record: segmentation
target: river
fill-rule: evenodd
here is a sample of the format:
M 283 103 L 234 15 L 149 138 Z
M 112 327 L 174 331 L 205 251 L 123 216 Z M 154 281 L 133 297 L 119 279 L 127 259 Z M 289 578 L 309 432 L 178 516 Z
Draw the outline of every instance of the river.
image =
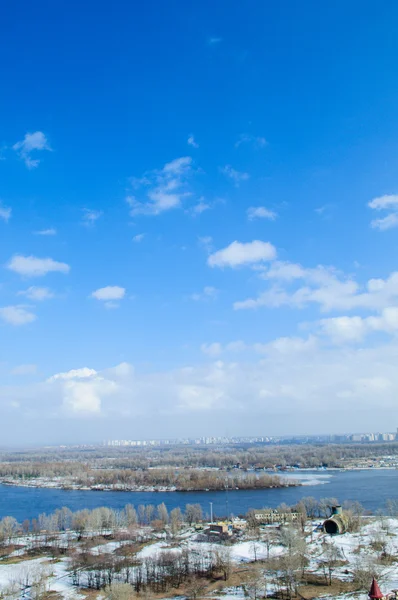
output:
M 312 496 L 318 499 L 325 497 L 337 498 L 341 502 L 348 500 L 358 500 L 372 513 L 384 508 L 386 500 L 390 498 L 398 498 L 398 470 L 364 470 L 362 471 L 348 471 L 300 472 L 288 476 L 301 480 L 303 486 L 263 490 L 236 490 L 209 492 L 116 492 L 65 490 L 8 486 L 0 485 L 0 517 L 13 516 L 20 522 L 27 518 L 35 518 L 41 513 L 51 513 L 56 509 L 65 506 L 74 511 L 86 508 L 91 509 L 101 506 L 107 506 L 115 509 L 124 507 L 128 502 L 137 506 L 141 504 L 159 504 L 164 502 L 169 510 L 178 507 L 182 508 L 188 503 L 200 503 L 206 515 L 209 511 L 210 502 L 213 502 L 214 515 L 243 514 L 252 508 L 275 507 L 282 503 L 293 504 L 306 496 Z

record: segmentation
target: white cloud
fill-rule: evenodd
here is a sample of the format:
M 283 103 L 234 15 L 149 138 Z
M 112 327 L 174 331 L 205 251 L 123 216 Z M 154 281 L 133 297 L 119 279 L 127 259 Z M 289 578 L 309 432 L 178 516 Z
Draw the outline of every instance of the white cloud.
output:
M 129 196 L 125 199 L 131 208 L 131 215 L 143 214 L 146 215 L 157 215 L 168 210 L 180 207 L 183 200 L 192 194 L 188 189 L 188 182 L 192 172 L 192 157 L 185 156 L 174 160 L 165 164 L 161 170 L 156 170 L 145 173 L 143 177 L 138 179 L 132 177 L 131 182 L 136 189 L 147 187 L 146 198 L 142 201 L 137 200 L 134 196 Z
M 77 415 L 99 415 L 101 411 L 102 398 L 113 393 L 117 390 L 117 382 L 106 379 L 99 375 L 94 369 L 86 368 L 76 369 L 63 373 L 56 374 L 48 379 L 47 382 L 50 386 L 59 385 L 63 396 L 63 407 L 66 412 Z
M 75 369 L 65 372 L 61 372 L 54 375 L 49 378 L 48 382 L 59 380 L 86 379 L 92 377 L 94 377 L 98 374 L 96 370 L 86 367 L 82 367 L 84 368 Z
M 201 351 L 205 354 L 211 357 L 219 356 L 222 352 L 222 347 L 220 343 L 216 342 L 208 344 L 205 343 L 201 345 Z
M 195 301 L 208 300 L 212 300 L 216 299 L 219 293 L 219 290 L 211 286 L 205 286 L 202 292 L 199 293 L 195 293 L 190 296 L 191 299 Z
M 23 140 L 13 145 L 13 148 L 25 162 L 26 166 L 30 169 L 35 168 L 39 165 L 40 161 L 39 159 L 32 159 L 31 156 L 32 152 L 42 151 L 45 150 L 50 151 L 52 150 L 44 133 L 40 131 L 26 134 Z
M 117 306 L 113 305 L 111 301 L 117 301 L 122 300 L 125 296 L 126 292 L 125 288 L 118 286 L 107 286 L 96 290 L 92 292 L 91 297 L 104 302 L 109 303 L 106 308 L 116 308 Z
M 17 376 L 24 376 L 35 375 L 37 372 L 37 365 L 33 364 L 23 364 L 15 367 L 11 370 L 11 374 Z
M 192 207 L 190 212 L 194 215 L 192 216 L 197 216 L 208 210 L 212 208 L 211 205 L 205 202 L 204 199 L 200 199 L 198 203 Z
M 3 205 L 0 202 L 0 219 L 6 222 L 7 223 L 11 217 L 12 211 L 12 209 Z
M 267 142 L 265 138 L 263 137 L 256 136 L 249 134 L 241 134 L 238 140 L 235 144 L 236 149 L 237 148 L 243 144 L 244 144 L 248 143 L 252 145 L 256 148 L 262 148 L 266 146 Z
M 145 235 L 144 233 L 140 233 L 142 234 L 138 234 L 133 237 L 133 242 L 138 243 L 142 241 L 144 239 Z
M 298 264 L 275 261 L 268 270 L 262 269 L 260 273 L 260 277 L 272 283 L 271 287 L 260 293 L 257 297 L 235 302 L 234 309 L 254 309 L 262 306 L 273 307 L 288 306 L 298 308 L 302 308 L 312 304 L 318 305 L 322 312 L 328 312 L 332 310 L 344 311 L 359 308 L 367 310 L 379 310 L 392 305 L 398 301 L 398 272 L 394 272 L 386 279 L 371 279 L 362 286 L 350 276 L 348 277 L 331 267 L 318 266 L 314 268 L 305 268 Z M 302 280 L 305 285 L 300 285 Z
M 240 183 L 249 179 L 250 175 L 246 172 L 241 172 L 235 169 L 230 165 L 227 165 L 221 168 L 220 169 L 221 173 L 225 175 L 225 176 L 233 181 L 236 187 L 238 187 Z
M 51 258 L 39 258 L 32 256 L 15 255 L 11 259 L 7 266 L 8 269 L 27 277 L 43 276 L 51 272 L 69 273 L 70 267 L 68 264 L 56 261 Z
M 199 148 L 199 144 L 195 141 L 195 139 L 193 135 L 190 135 L 188 138 L 187 143 L 194 148 Z
M 236 241 L 232 242 L 229 246 L 210 255 L 208 259 L 209 266 L 214 267 L 235 267 L 245 265 L 258 263 L 273 260 L 276 256 L 276 250 L 272 243 L 255 240 L 248 243 L 243 243 Z
M 371 221 L 371 227 L 375 229 L 379 229 L 380 231 L 384 231 L 398 226 L 398 213 L 392 213 L 384 217 L 379 219 L 375 219 Z
M 357 342 L 362 340 L 366 332 L 367 327 L 366 326 L 365 320 L 358 316 L 351 317 L 345 316 L 320 320 L 320 326 L 323 333 L 327 335 L 336 343 Z
M 57 230 L 54 228 L 47 228 L 49 229 L 45 229 L 34 232 L 35 235 L 48 236 L 53 236 L 57 235 Z
M 321 320 L 319 325 L 322 332 L 331 338 L 333 342 L 339 344 L 349 342 L 361 342 L 367 334 L 374 332 L 384 332 L 388 334 L 398 334 L 398 307 L 392 307 L 387 307 L 380 311 L 378 315 L 366 317 L 354 316 L 345 316 L 326 319 Z
M 277 217 L 277 213 L 267 208 L 262 206 L 257 206 L 259 207 L 252 207 L 248 208 L 247 212 L 248 218 L 249 220 L 253 220 L 257 218 L 261 218 L 271 220 L 275 220 Z
M 337 347 L 305 340 L 283 338 L 262 344 L 258 349 L 262 356 L 243 360 L 223 361 L 218 357 L 170 370 L 137 372 L 124 366 L 119 373 L 112 368 L 98 373 L 94 369 L 80 370 L 64 373 L 39 384 L 0 386 L 0 403 L 19 402 L 21 419 L 29 406 L 34 406 L 37 415 L 46 427 L 50 417 L 54 426 L 61 421 L 66 435 L 75 436 L 75 425 L 69 426 L 65 416 L 82 418 L 102 416 L 100 430 L 100 420 L 90 421 L 90 431 L 93 439 L 107 437 L 112 419 L 127 430 L 137 423 L 143 436 L 172 434 L 169 429 L 178 420 L 179 431 L 185 431 L 185 435 L 203 435 L 207 430 L 209 419 L 217 417 L 236 435 L 257 430 L 258 423 L 266 420 L 268 433 L 277 435 L 293 429 L 297 433 L 318 432 L 327 418 L 329 431 L 341 431 L 341 411 L 344 411 L 344 430 L 367 430 L 374 426 L 374 415 L 377 414 L 378 429 L 383 427 L 387 430 L 390 423 L 397 420 L 398 372 L 397 368 L 398 342 L 394 339 L 388 343 L 371 348 L 350 346 Z
M 0 319 L 9 324 L 16 326 L 24 325 L 32 322 L 36 320 L 37 316 L 22 306 L 7 306 L 5 307 L 0 307 Z
M 398 208 L 398 195 L 382 195 L 384 196 L 377 197 L 370 201 L 367 205 L 372 209 L 379 210 L 383 210 L 393 208 Z
M 18 292 L 18 295 L 22 295 L 28 298 L 33 301 L 41 301 L 54 298 L 54 293 L 50 289 L 45 287 L 41 287 L 31 286 L 26 290 Z
M 90 227 L 94 226 L 96 222 L 100 219 L 103 214 L 103 211 L 98 210 L 88 209 L 84 208 L 86 209 L 83 209 L 83 213 L 82 222 L 84 226 Z
M 375 198 L 368 203 L 368 206 L 372 209 L 378 211 L 392 211 L 384 217 L 372 220 L 371 223 L 371 227 L 383 231 L 393 228 L 398 227 L 398 195 L 383 195 Z

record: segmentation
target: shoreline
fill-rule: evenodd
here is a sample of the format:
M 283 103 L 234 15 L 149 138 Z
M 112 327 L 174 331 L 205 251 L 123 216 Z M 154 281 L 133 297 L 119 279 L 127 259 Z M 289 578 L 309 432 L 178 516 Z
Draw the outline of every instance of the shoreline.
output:
M 45 482 L 38 482 L 30 483 L 6 480 L 0 480 L 0 484 L 11 487 L 58 490 L 69 491 L 118 492 L 140 493 L 145 492 L 157 493 L 172 492 L 188 493 L 197 492 L 216 492 L 228 490 L 229 491 L 249 491 L 260 490 L 283 489 L 294 487 L 302 487 L 301 482 L 284 482 L 279 485 L 275 485 L 263 487 L 259 486 L 247 487 L 236 487 L 227 488 L 223 487 L 215 488 L 193 488 L 181 489 L 174 486 L 156 486 L 122 487 L 115 485 L 115 487 L 103 486 L 80 486 L 76 484 L 55 484 L 51 481 Z

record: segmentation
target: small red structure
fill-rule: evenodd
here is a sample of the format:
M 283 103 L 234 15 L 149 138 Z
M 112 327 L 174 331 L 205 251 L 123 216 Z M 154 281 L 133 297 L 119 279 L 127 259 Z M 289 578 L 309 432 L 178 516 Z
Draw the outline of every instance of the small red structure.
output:
M 375 578 L 373 578 L 373 579 L 370 590 L 368 595 L 370 599 L 378 600 L 382 600 L 384 597 Z

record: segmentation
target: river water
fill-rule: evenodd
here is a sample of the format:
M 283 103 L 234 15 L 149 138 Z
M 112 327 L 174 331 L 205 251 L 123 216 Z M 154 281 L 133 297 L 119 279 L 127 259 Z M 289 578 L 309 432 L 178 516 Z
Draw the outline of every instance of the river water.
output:
M 296 503 L 304 496 L 312 496 L 318 499 L 325 497 L 337 498 L 341 502 L 348 500 L 359 500 L 366 509 L 374 513 L 379 509 L 383 509 L 387 499 L 398 498 L 398 470 L 363 470 L 365 471 L 309 472 L 295 473 L 287 476 L 302 480 L 302 486 L 296 487 L 262 490 L 235 490 L 212 492 L 119 492 L 66 490 L 18 487 L 0 485 L 0 517 L 13 516 L 20 522 L 27 518 L 35 518 L 41 513 L 51 513 L 56 509 L 65 506 L 74 511 L 86 508 L 91 509 L 101 506 L 107 506 L 115 509 L 124 507 L 128 502 L 137 506 L 141 504 L 152 504 L 157 505 L 164 502 L 169 510 L 178 507 L 184 508 L 187 503 L 200 503 L 206 515 L 212 501 L 214 514 L 220 516 L 228 514 L 236 515 L 243 514 L 252 508 L 275 507 L 284 502 L 290 505 Z

